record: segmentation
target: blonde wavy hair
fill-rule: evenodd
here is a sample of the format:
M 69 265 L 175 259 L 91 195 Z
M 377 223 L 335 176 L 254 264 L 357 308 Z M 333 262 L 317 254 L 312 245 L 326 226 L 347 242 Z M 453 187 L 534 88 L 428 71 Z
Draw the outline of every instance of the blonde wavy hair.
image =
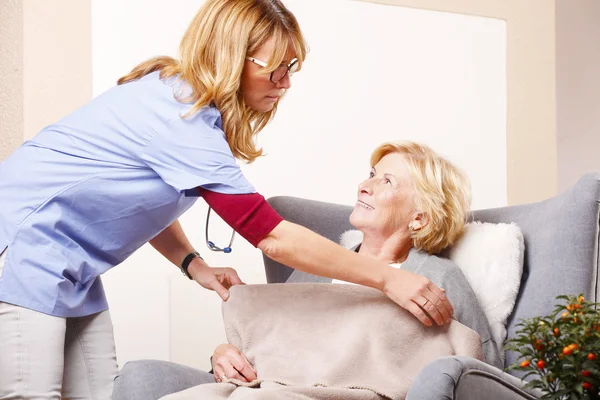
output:
M 429 220 L 424 227 L 411 233 L 414 247 L 432 254 L 438 254 L 451 245 L 462 235 L 469 213 L 471 198 L 470 181 L 460 169 L 427 146 L 413 142 L 405 141 L 381 144 L 371 155 L 371 167 L 375 166 L 385 155 L 392 153 L 398 153 L 403 155 L 407 162 L 408 167 L 414 182 L 416 194 L 413 200 L 416 211 L 424 213 Z
M 275 50 L 263 71 L 267 75 L 281 65 L 290 46 L 294 49 L 300 70 L 307 53 L 307 45 L 294 15 L 278 0 L 207 0 L 195 16 L 181 40 L 178 59 L 164 56 L 153 58 L 138 65 L 128 74 L 118 80 L 118 85 L 136 80 L 152 72 L 159 71 L 161 79 L 176 76 L 189 84 L 193 90 L 192 96 L 177 99 L 182 102 L 194 104 L 189 112 L 182 117 L 187 118 L 205 106 L 214 104 L 220 111 L 227 141 L 235 157 L 251 163 L 263 153 L 256 146 L 255 137 L 276 114 L 277 104 L 270 112 L 257 112 L 246 105 L 240 92 L 240 82 L 246 57 L 252 54 L 271 38 L 275 39 Z

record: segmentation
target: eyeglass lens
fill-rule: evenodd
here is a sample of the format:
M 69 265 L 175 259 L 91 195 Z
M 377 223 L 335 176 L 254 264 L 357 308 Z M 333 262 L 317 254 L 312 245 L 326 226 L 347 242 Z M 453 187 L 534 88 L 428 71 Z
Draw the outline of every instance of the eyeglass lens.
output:
M 278 82 L 285 77 L 287 73 L 290 77 L 296 72 L 298 64 L 296 62 L 291 65 L 292 66 L 283 65 L 274 70 L 271 74 L 270 80 L 274 83 Z

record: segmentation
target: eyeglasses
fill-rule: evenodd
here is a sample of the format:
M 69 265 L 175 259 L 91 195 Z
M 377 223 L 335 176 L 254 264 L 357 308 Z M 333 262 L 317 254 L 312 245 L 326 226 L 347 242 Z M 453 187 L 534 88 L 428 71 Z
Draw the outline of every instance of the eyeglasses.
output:
M 282 65 L 278 67 L 273 71 L 271 73 L 270 78 L 270 82 L 277 83 L 281 80 L 287 75 L 291 78 L 293 74 L 297 71 L 298 67 L 298 59 L 294 58 L 290 63 L 286 65 Z M 268 64 L 267 63 L 252 57 L 246 57 L 246 59 L 264 68 L 266 68 Z

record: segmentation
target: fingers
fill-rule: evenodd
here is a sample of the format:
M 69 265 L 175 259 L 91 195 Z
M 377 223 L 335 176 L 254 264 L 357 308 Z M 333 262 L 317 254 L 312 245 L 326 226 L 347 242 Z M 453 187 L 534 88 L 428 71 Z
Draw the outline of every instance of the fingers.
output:
M 220 366 L 213 370 L 214 374 L 214 378 L 216 382 L 223 382 L 229 379 L 235 379 L 244 382 L 250 382 L 253 380 L 250 380 L 245 377 L 237 370 L 230 364 L 226 366 Z
M 236 271 L 233 269 L 228 269 L 227 274 L 226 272 L 227 276 L 230 286 L 241 285 L 245 285 L 245 284 L 240 278 Z
M 219 367 L 219 368 L 213 370 L 214 376 L 214 380 L 218 383 L 224 382 L 225 381 L 229 378 L 225 372 L 224 373 L 225 369 L 223 367 Z M 232 374 L 230 373 L 230 375 L 234 375 Z
M 410 312 L 426 326 L 431 326 L 434 320 L 440 326 L 450 321 L 454 311 L 444 291 L 437 286 L 427 278 L 408 271 L 396 270 L 389 276 L 383 290 L 388 297 L 402 307 Z
M 432 327 L 432 322 L 431 320 L 425 313 L 417 304 L 413 302 L 409 302 L 404 308 L 412 314 L 420 321 L 426 326 L 430 327 L 431 325 Z
M 217 292 L 220 297 L 226 302 L 230 295 L 228 290 L 231 286 L 238 285 L 244 285 L 235 270 L 231 268 L 215 268 L 205 266 L 196 269 L 193 274 L 193 279 L 203 287 Z
M 219 280 L 215 278 L 215 279 L 211 281 L 208 285 L 210 289 L 215 291 L 222 299 L 223 301 L 227 301 L 229 297 L 229 291 L 223 286 Z
M 243 376 L 247 379 L 248 382 L 252 382 L 258 378 L 254 369 L 248 360 L 239 352 L 235 358 L 234 358 L 232 363 L 234 368 Z
M 431 301 L 433 301 L 434 305 L 443 317 L 445 322 L 445 323 L 449 323 L 454 313 L 454 310 L 447 297 L 444 289 L 441 289 L 436 285 L 432 283 L 428 285 L 428 290 L 436 297 L 425 296 Z
M 225 375 L 227 379 L 236 379 L 243 382 L 250 382 L 233 367 L 233 365 L 228 365 L 224 370 Z
M 218 364 L 214 369 L 213 367 L 213 372 L 215 381 L 219 383 L 224 381 L 228 379 L 228 377 L 225 371 L 226 370 L 224 366 L 222 364 Z
M 229 298 L 229 294 L 228 290 L 231 286 L 240 285 L 245 285 L 235 270 L 231 268 L 218 268 L 220 269 L 215 269 L 216 273 L 215 274 L 216 282 L 211 284 L 211 288 L 217 292 L 225 302 Z
M 432 301 L 428 298 L 423 296 L 419 296 L 416 300 L 411 300 L 418 306 L 440 326 L 444 324 L 445 318 L 441 315 L 440 311 L 436 307 L 434 301 L 438 301 L 436 300 Z M 430 291 L 430 296 L 433 297 L 433 295 Z M 445 307 L 442 307 L 444 310 L 445 312 Z
M 212 362 L 215 382 L 222 382 L 228 379 L 236 379 L 245 382 L 251 382 L 257 379 L 256 371 L 246 357 L 235 346 L 228 344 L 223 344 L 218 346 L 213 355 Z

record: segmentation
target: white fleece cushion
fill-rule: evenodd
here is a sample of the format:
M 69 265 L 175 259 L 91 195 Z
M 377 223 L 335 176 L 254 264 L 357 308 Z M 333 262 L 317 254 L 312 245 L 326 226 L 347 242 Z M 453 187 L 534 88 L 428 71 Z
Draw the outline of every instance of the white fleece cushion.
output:
M 495 340 L 498 346 L 502 346 L 506 337 L 506 330 L 507 320 L 513 309 L 519 291 L 524 261 L 524 239 L 520 229 L 516 224 L 471 222 L 467 224 L 464 235 L 450 248 L 449 257 L 462 270 L 473 289 L 488 319 Z M 504 353 L 501 347 L 500 355 Z

